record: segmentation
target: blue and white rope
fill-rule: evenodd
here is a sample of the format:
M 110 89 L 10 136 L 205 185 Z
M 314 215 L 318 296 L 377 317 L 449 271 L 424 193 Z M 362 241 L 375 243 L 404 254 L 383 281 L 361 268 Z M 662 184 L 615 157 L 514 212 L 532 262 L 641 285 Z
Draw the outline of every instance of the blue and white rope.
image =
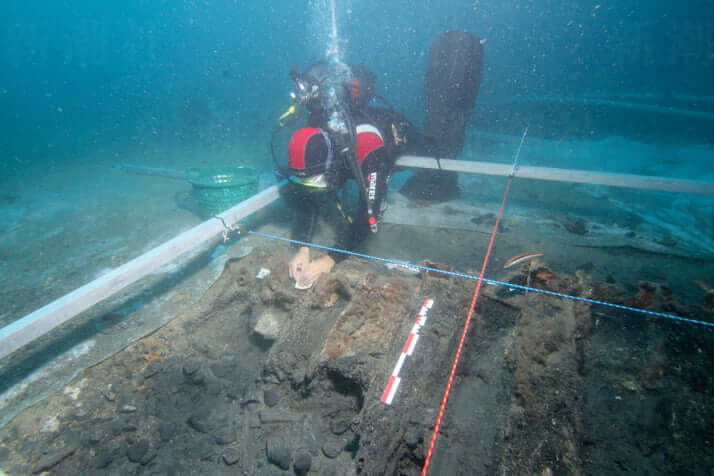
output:
M 439 269 L 392 259 L 383 258 L 356 252 L 339 249 L 291 239 L 274 235 L 251 231 L 246 232 L 253 235 L 318 249 L 340 253 L 391 264 L 468 279 L 476 281 L 482 279 L 485 284 L 504 286 L 509 288 L 529 291 L 597 305 L 659 317 L 710 327 L 714 327 L 714 323 L 653 311 L 592 299 L 564 294 L 558 292 L 529 287 L 467 274 Z

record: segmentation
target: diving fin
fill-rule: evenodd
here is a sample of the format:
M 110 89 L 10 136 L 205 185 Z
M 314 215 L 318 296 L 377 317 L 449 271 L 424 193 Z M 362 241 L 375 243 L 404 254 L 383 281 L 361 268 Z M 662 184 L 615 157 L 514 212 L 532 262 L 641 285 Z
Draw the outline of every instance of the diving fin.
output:
M 473 109 L 480 85 L 483 62 L 483 47 L 479 38 L 462 31 L 447 31 L 436 37 L 430 50 L 424 83 L 426 126 L 421 146 L 421 153 L 437 158 L 452 158 L 462 151 L 464 143 L 464 131 Z M 407 180 L 399 192 L 413 200 L 426 200 L 432 202 L 442 202 L 456 199 L 459 195 L 457 172 L 436 170 L 420 170 Z
M 447 31 L 436 37 L 430 50 L 424 83 L 426 125 L 425 134 L 428 147 L 427 153 L 439 158 L 453 158 L 462 150 L 464 143 L 464 131 L 473 109 L 480 85 L 483 65 L 483 47 L 480 38 L 462 31 Z

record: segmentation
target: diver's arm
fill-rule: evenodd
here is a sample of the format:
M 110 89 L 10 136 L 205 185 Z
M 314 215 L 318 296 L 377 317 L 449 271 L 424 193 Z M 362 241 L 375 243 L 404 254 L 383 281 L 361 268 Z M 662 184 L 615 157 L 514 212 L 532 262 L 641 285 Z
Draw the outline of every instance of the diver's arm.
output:
M 368 208 L 373 211 L 375 219 L 379 217 L 380 211 L 387 192 L 387 178 L 390 167 L 390 161 L 385 147 L 381 147 L 368 155 L 361 166 L 367 186 L 367 193 L 366 202 L 364 196 L 360 194 L 357 217 L 351 223 L 346 220 L 341 220 L 341 225 L 338 229 L 338 237 L 334 248 L 352 251 L 362 242 L 369 233 L 371 225 L 369 221 Z M 329 252 L 328 254 L 337 262 L 341 261 L 347 256 L 343 253 Z M 376 222 L 373 229 L 377 230 Z
M 292 231 L 292 239 L 294 240 L 308 243 L 312 241 L 318 217 L 320 207 L 320 203 L 315 196 L 304 191 L 298 186 L 290 183 L 284 197 L 294 214 L 294 225 Z
M 338 227 L 336 244 L 332 247 L 340 250 L 352 251 L 364 238 L 369 228 L 365 217 L 361 216 L 351 223 L 346 220 L 341 220 L 340 226 Z M 347 254 L 329 250 L 327 254 L 336 262 L 340 262 L 348 256 Z
M 292 235 L 294 240 L 307 243 L 311 242 L 313 237 L 317 222 L 319 206 L 314 205 L 304 207 L 309 210 L 302 210 L 297 213 L 297 220 Z
M 360 201 L 360 216 L 365 216 L 365 221 L 376 230 L 376 223 L 369 223 L 369 218 L 366 211 L 371 209 L 374 219 L 378 219 L 380 214 L 383 201 L 386 199 L 387 187 L 387 180 L 392 170 L 394 157 L 389 155 L 387 147 L 381 147 L 369 153 L 365 158 L 362 164 L 362 169 L 364 174 L 367 187 L 367 202 Z
M 395 109 L 375 108 L 369 108 L 365 113 L 366 117 L 372 122 L 376 124 L 380 130 L 384 134 L 384 138 L 389 150 L 389 157 L 392 161 L 396 161 L 398 157 L 405 154 L 420 155 L 429 155 L 434 149 L 434 140 L 421 133 L 405 115 Z

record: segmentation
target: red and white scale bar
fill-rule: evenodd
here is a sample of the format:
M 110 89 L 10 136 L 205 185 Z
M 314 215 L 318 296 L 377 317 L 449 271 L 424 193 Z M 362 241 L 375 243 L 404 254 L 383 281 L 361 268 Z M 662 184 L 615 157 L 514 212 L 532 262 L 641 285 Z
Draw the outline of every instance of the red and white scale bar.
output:
M 404 347 L 396 364 L 381 398 L 382 402 L 390 406 L 401 381 L 399 374 L 406 357 L 412 355 L 419 336 L 419 332 L 426 322 L 428 312 L 433 305 L 433 300 L 427 298 L 422 306 L 415 323 L 412 328 Z

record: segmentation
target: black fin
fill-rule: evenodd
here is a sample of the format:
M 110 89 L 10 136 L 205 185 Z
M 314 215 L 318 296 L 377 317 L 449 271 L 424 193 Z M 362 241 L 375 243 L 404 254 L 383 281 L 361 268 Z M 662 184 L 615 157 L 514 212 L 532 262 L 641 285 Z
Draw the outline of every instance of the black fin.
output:
M 456 172 L 450 171 L 428 170 L 417 170 L 405 183 L 398 192 L 411 200 L 418 201 L 426 201 L 436 203 L 440 203 L 458 199 L 459 195 L 458 180 L 458 176 Z
M 440 158 L 456 156 L 463 149 L 464 139 L 464 130 L 473 109 L 480 85 L 483 63 L 483 47 L 479 38 L 468 33 L 460 31 L 447 31 L 436 37 L 430 50 L 424 82 L 426 125 L 425 135 L 430 145 L 428 152 Z

